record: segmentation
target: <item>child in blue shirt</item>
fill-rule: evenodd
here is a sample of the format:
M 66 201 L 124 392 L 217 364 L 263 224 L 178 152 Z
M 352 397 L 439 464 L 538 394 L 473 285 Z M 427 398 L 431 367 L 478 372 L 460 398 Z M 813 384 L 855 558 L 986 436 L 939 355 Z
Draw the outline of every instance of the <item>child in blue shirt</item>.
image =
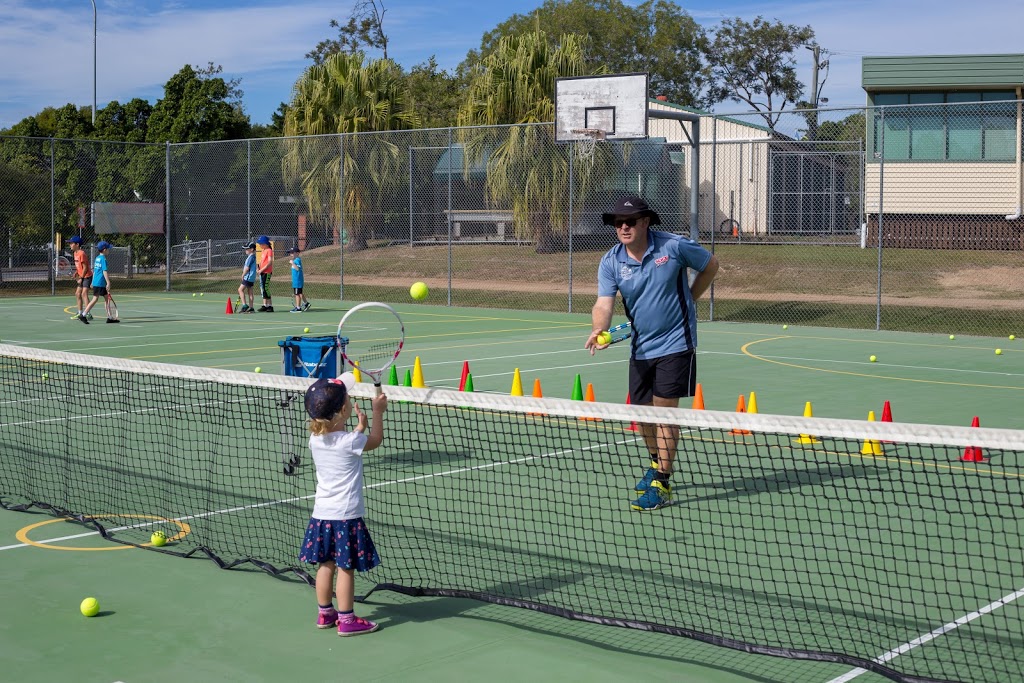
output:
M 303 267 L 300 254 L 300 250 L 296 247 L 292 247 L 286 252 L 294 257 L 290 258 L 293 293 L 295 306 L 289 312 L 294 313 L 310 310 L 311 304 L 303 293 L 304 281 Z
M 254 309 L 253 305 L 254 301 L 254 286 L 257 270 L 255 253 L 256 249 L 255 243 L 249 242 L 244 247 L 244 252 L 246 255 L 242 273 L 241 282 L 238 289 L 239 297 L 242 303 L 239 313 L 253 313 Z
M 87 325 L 90 312 L 102 296 L 107 301 L 110 294 L 110 279 L 108 273 L 105 251 L 111 247 L 110 243 L 104 240 L 96 244 L 97 255 L 94 260 L 92 282 L 92 296 L 84 311 L 77 318 Z M 108 303 L 107 323 L 120 323 L 119 318 L 113 314 Z

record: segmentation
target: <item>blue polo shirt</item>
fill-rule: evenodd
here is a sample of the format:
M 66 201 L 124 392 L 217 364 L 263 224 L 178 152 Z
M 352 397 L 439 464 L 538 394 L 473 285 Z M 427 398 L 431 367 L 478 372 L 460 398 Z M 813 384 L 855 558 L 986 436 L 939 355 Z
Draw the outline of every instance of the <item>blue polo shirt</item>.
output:
M 293 268 L 291 269 L 292 287 L 296 289 L 303 288 L 304 286 L 304 279 L 303 268 L 300 256 L 295 256 L 293 259 Z
M 256 275 L 256 258 L 254 253 L 247 255 L 244 265 L 242 279 L 251 283 L 255 281 Z
M 107 270 L 107 264 L 105 256 L 103 253 L 98 253 L 94 260 L 92 286 L 95 287 L 105 287 L 106 285 L 104 274 Z
M 598 270 L 598 297 L 612 297 L 621 292 L 627 317 L 634 327 L 631 342 L 632 357 L 641 361 L 697 349 L 697 316 L 687 277 L 687 267 L 703 273 L 712 254 L 693 240 L 670 233 L 649 229 L 648 236 L 649 245 L 640 263 L 630 257 L 622 244 L 617 244 L 602 257 Z

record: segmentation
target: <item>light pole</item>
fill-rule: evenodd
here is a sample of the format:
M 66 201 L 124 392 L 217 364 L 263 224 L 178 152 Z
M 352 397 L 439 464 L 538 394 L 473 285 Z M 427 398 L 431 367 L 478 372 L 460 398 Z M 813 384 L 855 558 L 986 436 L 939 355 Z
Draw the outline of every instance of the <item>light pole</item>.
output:
M 95 0 L 91 0 L 93 8 L 94 20 L 94 29 L 93 46 L 94 58 L 93 81 L 92 123 L 95 127 L 96 117 L 96 110 L 97 88 L 96 84 L 97 64 L 97 8 Z

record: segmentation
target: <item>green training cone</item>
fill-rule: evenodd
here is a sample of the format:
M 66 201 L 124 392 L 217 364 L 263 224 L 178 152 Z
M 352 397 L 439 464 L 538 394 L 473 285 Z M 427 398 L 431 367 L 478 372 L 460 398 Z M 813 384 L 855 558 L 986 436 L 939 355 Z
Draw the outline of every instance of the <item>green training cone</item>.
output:
M 581 375 L 577 374 L 575 377 L 574 384 L 572 391 L 571 398 L 572 400 L 581 401 L 583 400 L 583 395 Z
M 463 391 L 468 392 L 474 392 L 474 386 L 472 377 L 472 373 L 467 373 L 466 379 Z
M 411 369 L 407 369 L 404 380 L 403 386 L 408 387 L 412 387 L 412 376 Z
M 390 386 L 398 386 L 399 384 L 397 370 L 396 366 L 392 365 L 390 369 L 388 384 Z

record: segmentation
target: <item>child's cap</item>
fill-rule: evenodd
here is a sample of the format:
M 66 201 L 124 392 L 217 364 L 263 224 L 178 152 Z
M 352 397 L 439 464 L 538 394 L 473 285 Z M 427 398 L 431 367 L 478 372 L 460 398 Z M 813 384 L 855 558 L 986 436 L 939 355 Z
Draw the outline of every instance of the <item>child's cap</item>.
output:
M 300 250 L 296 247 L 292 247 L 288 249 L 286 253 L 291 254 L 300 253 Z
M 270 240 L 266 235 L 262 235 L 257 238 L 256 243 L 265 246 L 270 245 Z
M 346 372 L 337 378 L 329 379 L 322 378 L 315 381 L 307 390 L 305 396 L 305 407 L 310 419 L 330 419 L 342 409 L 348 395 L 355 383 L 354 373 Z
M 81 237 L 76 235 L 71 237 L 67 240 L 69 243 L 80 244 L 82 243 L 82 239 Z
M 96 251 L 101 252 L 111 247 L 110 243 L 106 241 L 100 241 L 96 246 Z
M 256 246 L 257 245 L 253 242 L 249 242 L 244 245 L 243 250 L 255 250 Z

